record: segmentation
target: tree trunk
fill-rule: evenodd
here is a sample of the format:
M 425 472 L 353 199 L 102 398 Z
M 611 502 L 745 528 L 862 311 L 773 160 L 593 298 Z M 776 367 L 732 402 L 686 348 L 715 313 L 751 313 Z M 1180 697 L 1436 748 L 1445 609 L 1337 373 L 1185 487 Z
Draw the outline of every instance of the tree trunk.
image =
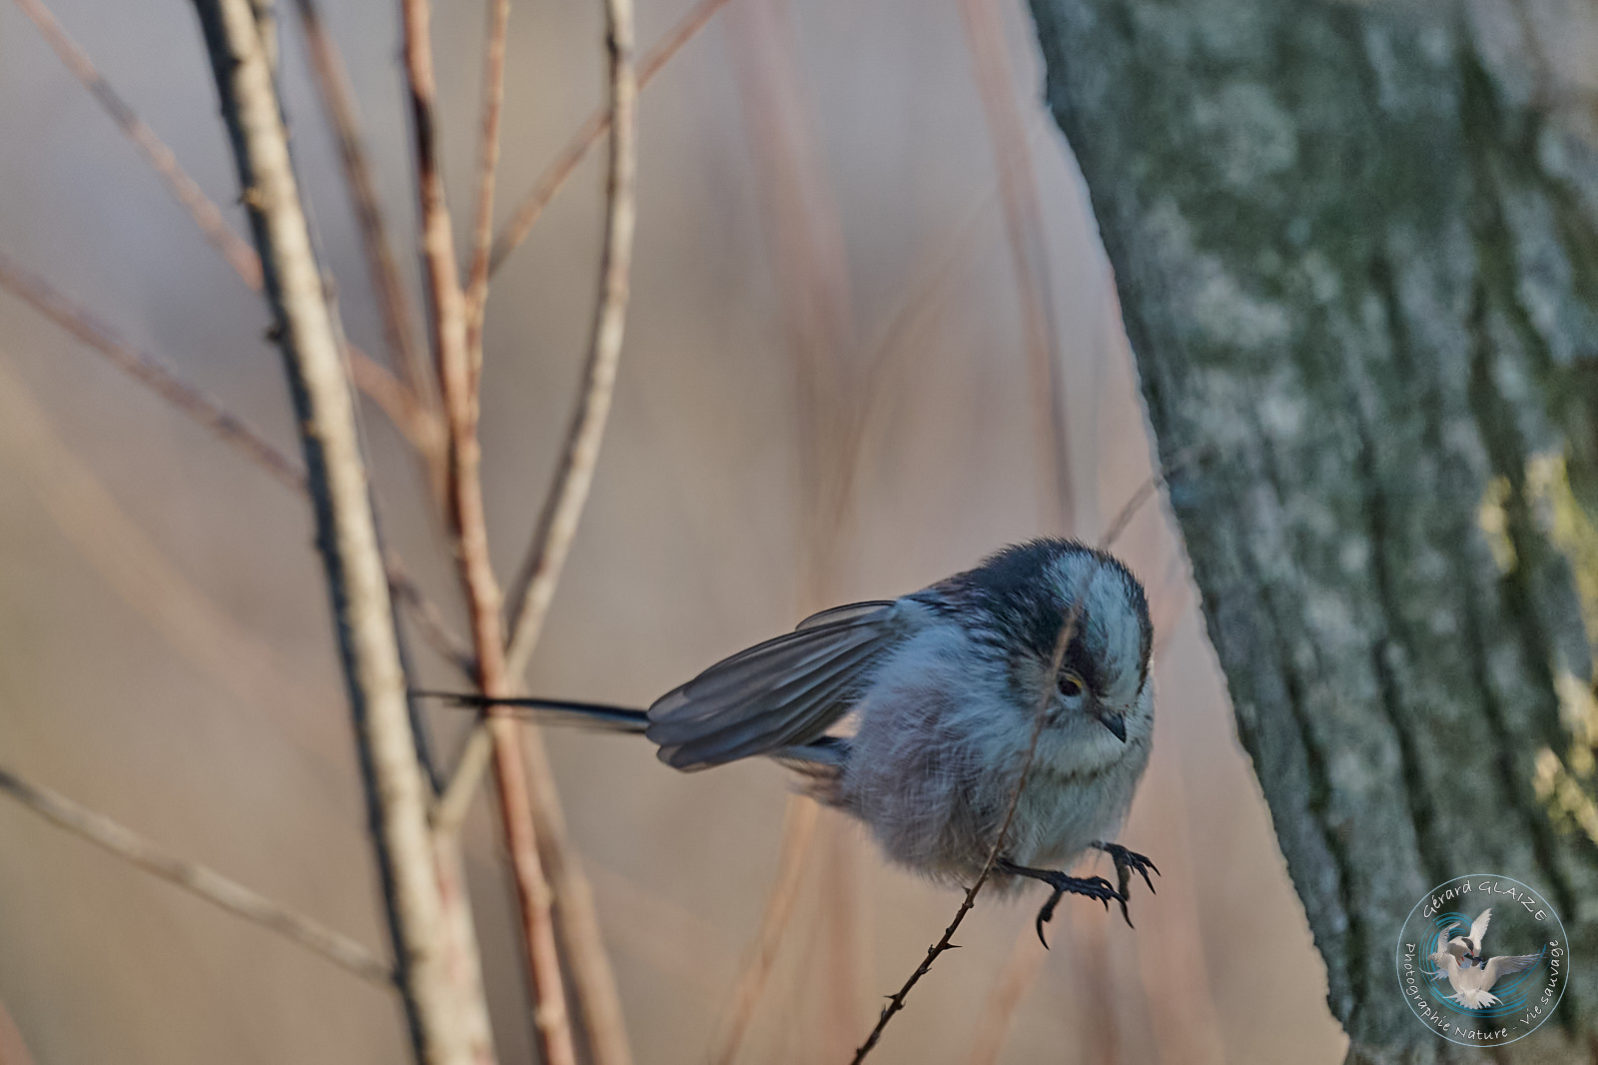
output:
M 1598 163 L 1594 85 L 1598 8 L 1537 0 L 1418 4 L 1240 0 L 1031 0 L 1048 69 L 1048 100 L 1080 163 L 1116 279 L 1148 411 L 1236 717 L 1327 972 L 1330 1007 L 1351 1037 L 1351 1062 L 1479 1060 L 1428 1032 L 1411 1015 L 1395 975 L 1396 940 L 1407 913 L 1432 886 L 1463 873 L 1494 871 L 1536 886 L 1560 912 L 1571 945 L 1571 981 L 1552 1022 L 1497 1054 L 1501 1062 L 1598 1060 L 1598 861 L 1591 640 L 1598 628 Z

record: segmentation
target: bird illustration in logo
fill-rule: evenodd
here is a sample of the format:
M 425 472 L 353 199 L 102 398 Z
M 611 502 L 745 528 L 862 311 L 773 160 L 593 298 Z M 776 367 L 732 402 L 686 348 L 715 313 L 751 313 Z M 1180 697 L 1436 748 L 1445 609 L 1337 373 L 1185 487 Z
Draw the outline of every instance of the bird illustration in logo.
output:
M 1483 1009 L 1499 1004 L 1500 999 L 1490 991 L 1500 978 L 1529 969 L 1541 960 L 1542 953 L 1516 956 L 1506 955 L 1486 958 L 1482 944 L 1492 913 L 1490 907 L 1477 916 L 1470 927 L 1468 935 L 1454 936 L 1453 932 L 1464 928 L 1463 922 L 1456 922 L 1443 929 L 1438 935 L 1430 958 L 1438 967 L 1433 979 L 1447 979 L 1456 993 L 1448 998 L 1470 1009 Z

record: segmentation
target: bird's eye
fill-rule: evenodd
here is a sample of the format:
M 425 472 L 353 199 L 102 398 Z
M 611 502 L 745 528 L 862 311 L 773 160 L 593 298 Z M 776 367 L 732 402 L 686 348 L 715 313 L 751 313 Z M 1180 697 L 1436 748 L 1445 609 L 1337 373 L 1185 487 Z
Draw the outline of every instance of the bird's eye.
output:
M 1061 673 L 1058 680 L 1058 689 L 1062 696 L 1069 698 L 1076 698 L 1084 692 L 1084 685 L 1080 677 L 1075 672 L 1067 670 Z

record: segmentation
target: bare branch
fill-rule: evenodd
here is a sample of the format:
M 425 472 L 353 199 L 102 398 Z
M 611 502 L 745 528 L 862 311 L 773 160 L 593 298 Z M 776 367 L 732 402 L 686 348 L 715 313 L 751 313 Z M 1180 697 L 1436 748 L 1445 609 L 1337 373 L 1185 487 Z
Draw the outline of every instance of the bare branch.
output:
M 465 294 L 467 347 L 472 373 L 471 388 L 476 392 L 481 371 L 484 320 L 488 290 L 495 179 L 500 147 L 500 123 L 504 94 L 504 69 L 508 21 L 510 10 L 509 0 L 491 0 L 484 56 L 481 113 L 481 125 L 472 254 Z
M 306 491 L 305 475 L 299 465 L 266 439 L 261 432 L 227 410 L 217 399 L 186 380 L 166 361 L 131 346 L 89 312 L 41 278 L 0 254 L 0 288 L 4 288 L 96 351 L 281 482 L 297 491 Z M 385 553 L 390 582 L 401 602 L 411 613 L 424 637 L 446 657 L 458 663 L 463 659 L 461 641 L 449 632 L 438 610 L 413 583 L 395 552 Z
M 631 0 L 607 0 L 611 129 L 605 231 L 598 298 L 581 394 L 553 485 L 545 502 L 514 601 L 520 603 L 513 637 L 499 645 L 499 599 L 493 598 L 494 618 L 481 616 L 475 629 L 482 687 L 489 694 L 508 694 L 536 643 L 590 487 L 612 397 L 624 328 L 631 260 L 636 162 L 636 78 L 634 67 Z M 543 747 L 536 733 L 522 734 L 509 717 L 491 711 L 486 724 L 475 729 L 435 811 L 436 830 L 451 833 L 463 817 L 491 751 L 504 807 L 508 786 L 525 781 L 523 803 L 529 803 L 537 832 L 515 828 L 514 855 L 526 840 L 537 844 L 543 872 L 556 889 L 558 929 L 594 1059 L 601 1065 L 628 1065 L 631 1060 L 618 994 L 593 906 L 589 885 L 566 841 L 564 824 Z M 507 814 L 507 832 L 514 830 Z
M 177 858 L 112 819 L 87 808 L 50 789 L 27 782 L 5 767 L 0 766 L 0 789 L 44 819 L 104 849 L 152 875 L 169 882 L 237 916 L 275 932 L 365 980 L 391 987 L 395 981 L 394 969 L 361 944 L 251 890 L 201 864 Z
M 507 675 L 514 677 L 524 672 L 539 636 L 589 492 L 613 394 L 625 318 L 634 213 L 636 84 L 632 80 L 629 48 L 624 52 L 617 44 L 612 27 L 611 102 L 611 157 L 608 185 L 605 245 L 602 256 L 600 287 L 581 396 L 566 438 L 556 478 L 545 500 L 535 532 L 512 594 L 517 610 L 505 659 Z M 444 831 L 459 823 L 487 761 L 488 747 L 480 728 L 468 741 L 434 817 Z
M 164 360 L 137 350 L 119 339 L 110 329 L 39 276 L 30 273 L 0 253 L 0 286 L 17 296 L 53 322 L 94 349 L 198 423 L 241 452 L 283 484 L 300 491 L 305 487 L 303 470 L 258 431 L 226 410 L 216 399 L 181 378 Z
M 421 357 L 412 335 L 414 315 L 388 239 L 376 183 L 361 132 L 359 113 L 344 63 L 322 20 L 318 0 L 295 0 L 322 103 L 332 127 L 383 323 L 385 342 L 414 405 L 427 394 Z M 442 445 L 441 434 L 434 428 L 434 453 Z
M 490 261 L 490 274 L 498 271 L 506 259 L 525 239 L 543 212 L 589 151 L 611 127 L 611 110 L 606 106 L 592 112 L 538 179 L 519 204 L 512 218 L 494 239 Z M 700 0 L 642 59 L 638 66 L 637 85 L 641 91 L 684 45 L 699 33 L 709 21 L 730 0 Z
M 208 239 L 251 290 L 260 291 L 262 280 L 259 257 L 226 223 L 220 210 L 183 169 L 172 152 L 105 79 L 39 0 L 15 0 L 19 7 L 31 18 L 68 68 L 89 91 L 149 163 Z M 386 370 L 358 348 L 349 345 L 349 358 L 358 385 L 409 440 L 425 453 L 428 440 L 436 441 L 438 432 L 416 402 L 415 397 Z
M 450 527 L 470 618 L 478 686 L 488 695 L 511 695 L 505 664 L 500 590 L 490 558 L 480 474 L 479 407 L 466 340 L 464 303 L 437 151 L 434 105 L 435 95 L 427 0 L 405 0 L 403 7 L 405 69 L 413 119 L 424 263 L 433 322 L 433 349 L 447 425 L 447 504 Z M 512 719 L 492 714 L 490 721 L 499 810 L 515 883 L 540 1061 L 550 1065 L 574 1065 L 576 1058 L 553 919 L 551 893 L 542 867 L 527 770 Z
M 1069 439 L 1059 361 L 1062 356 L 1052 302 L 1053 285 L 1050 279 L 1041 207 L 1022 113 L 1014 95 L 1015 76 L 1006 47 L 1000 8 L 995 0 L 959 0 L 996 162 L 1005 222 L 1015 271 L 1026 345 L 1030 388 L 1034 405 L 1034 437 L 1043 492 L 1039 496 L 1055 503 L 1044 518 L 1063 530 L 1072 527 L 1073 500 Z
M 260 261 L 247 242 L 229 227 L 219 209 L 182 168 L 171 151 L 103 77 L 88 56 L 65 31 L 41 0 L 15 0 L 19 8 L 31 19 L 64 64 L 86 88 L 156 172 L 180 204 L 186 209 L 207 239 L 251 288 L 258 289 L 261 283 Z
M 195 0 L 235 155 L 300 425 L 311 495 L 355 722 L 400 978 L 418 1060 L 428 1065 L 466 1065 L 473 1060 L 472 1019 L 487 1008 L 449 969 L 451 931 L 441 896 L 427 821 L 427 794 L 408 717 L 406 690 L 350 391 L 345 377 L 338 338 L 300 200 L 272 75 L 264 59 L 248 0 Z
M 507 667 L 514 677 L 524 672 L 538 638 L 589 493 L 611 403 L 623 337 L 628 296 L 635 214 L 636 144 L 636 85 L 632 63 L 631 0 L 607 0 L 611 57 L 611 127 L 606 220 L 599 289 L 581 398 L 568 432 L 555 485 L 546 499 L 533 539 L 515 586 L 519 588 L 517 613 L 507 653 Z
M 901 1010 L 910 991 L 929 970 L 938 957 L 952 947 L 952 938 L 973 906 L 977 895 L 991 874 L 1006 840 L 1022 795 L 1032 771 L 1038 745 L 1047 717 L 1047 707 L 1052 691 L 1047 691 L 1037 705 L 1029 739 L 998 830 L 990 847 L 982 869 L 969 889 L 942 936 L 929 948 L 923 960 L 889 1001 L 866 1040 L 855 1053 L 850 1065 L 859 1065 L 876 1045 L 889 1022 Z M 1074 638 L 1079 618 L 1081 596 L 1080 591 L 1073 599 L 1073 604 L 1058 635 L 1046 676 L 1058 673 L 1069 645 Z

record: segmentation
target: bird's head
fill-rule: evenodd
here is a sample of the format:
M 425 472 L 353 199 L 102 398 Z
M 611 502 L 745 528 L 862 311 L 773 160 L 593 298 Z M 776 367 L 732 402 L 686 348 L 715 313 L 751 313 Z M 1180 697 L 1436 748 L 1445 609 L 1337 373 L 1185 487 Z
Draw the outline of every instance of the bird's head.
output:
M 1059 741 L 1109 754 L 1129 742 L 1145 742 L 1152 725 L 1152 692 L 1148 677 L 1153 631 L 1142 586 L 1120 561 L 1107 554 L 1067 540 L 1039 540 L 1005 549 L 960 579 L 973 602 L 983 606 L 983 624 L 993 645 L 1005 653 L 1015 703 L 1028 713 L 1044 706 L 1050 733 Z M 1069 638 L 1061 655 L 1058 649 L 1063 632 Z

